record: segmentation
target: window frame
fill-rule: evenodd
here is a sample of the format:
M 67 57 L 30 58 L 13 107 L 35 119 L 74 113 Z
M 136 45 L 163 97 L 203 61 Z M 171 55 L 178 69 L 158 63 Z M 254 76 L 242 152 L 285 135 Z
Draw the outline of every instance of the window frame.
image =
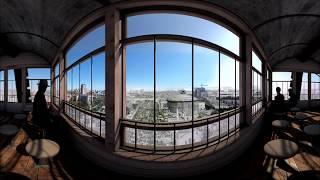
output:
M 196 147 L 202 146 L 205 144 L 194 143 L 193 132 L 195 127 L 199 127 L 202 125 L 206 125 L 208 133 L 208 128 L 209 124 L 213 124 L 214 122 L 218 122 L 220 127 L 220 121 L 225 120 L 222 118 L 228 118 L 228 123 L 230 116 L 239 114 L 239 121 L 238 128 L 236 124 L 233 133 L 237 133 L 241 125 L 240 113 L 244 110 L 241 106 L 241 102 L 239 103 L 239 107 L 233 109 L 224 113 L 219 113 L 216 115 L 195 120 L 192 115 L 192 121 L 171 123 L 156 122 L 155 120 L 151 123 L 125 119 L 125 107 L 126 109 L 125 101 L 126 91 L 124 87 L 126 87 L 126 80 L 124 69 L 127 69 L 123 66 L 126 62 L 124 56 L 121 56 L 122 66 L 122 88 L 121 106 L 122 112 L 120 121 L 122 126 L 121 129 L 130 128 L 135 129 L 135 141 L 134 145 L 129 145 L 124 143 L 125 135 L 121 133 L 122 139 L 122 147 L 130 148 L 135 150 L 160 151 L 158 152 L 166 151 L 192 149 Z M 220 66 L 220 54 L 222 53 L 235 61 L 235 69 L 238 61 L 239 70 L 237 78 L 237 72 L 235 72 L 236 79 L 238 78 L 239 86 L 241 82 L 240 75 L 240 63 L 242 62 L 242 58 L 229 50 L 214 43 L 200 39 L 183 35 L 163 34 L 150 34 L 127 38 L 127 25 L 126 21 L 127 17 L 133 15 L 157 12 L 173 13 L 184 14 L 199 17 L 199 14 L 191 13 L 189 11 L 181 10 L 173 9 L 175 10 L 159 10 L 151 9 L 153 10 L 132 11 L 128 11 L 131 13 L 122 13 L 121 17 L 123 28 L 121 36 L 121 54 L 124 54 L 126 46 L 137 43 L 149 42 L 153 42 L 154 46 L 154 52 L 156 49 L 156 40 L 163 40 L 166 42 L 180 42 L 192 44 L 192 49 L 194 49 L 194 45 L 198 45 L 215 51 L 219 53 L 219 68 Z M 174 130 L 174 149 L 161 148 L 163 147 L 157 148 L 156 133 L 160 130 Z M 180 146 L 175 144 L 175 132 L 179 129 L 192 130 L 192 143 L 190 144 Z M 137 129 L 144 130 L 152 130 L 153 132 L 154 143 L 148 147 L 137 144 Z M 210 16 L 206 15 L 204 19 L 208 20 L 221 26 L 230 31 L 226 24 L 215 23 Z M 213 144 L 216 140 L 209 140 L 209 133 L 207 136 L 206 146 Z M 239 37 L 239 52 L 241 49 L 241 40 L 243 37 L 238 33 L 232 32 Z M 192 100 L 194 96 L 194 92 L 193 81 L 192 84 Z M 225 136 L 220 135 L 220 128 L 219 129 L 219 140 Z M 219 71 L 219 85 L 220 87 L 220 69 Z M 231 135 L 228 128 L 227 136 Z M 192 69 L 192 79 L 194 79 L 194 74 Z M 204 17 L 200 12 L 200 18 Z M 156 89 L 154 87 L 154 94 L 156 93 Z M 235 86 L 237 83 L 237 79 L 235 81 Z M 240 91 L 238 96 L 241 96 Z M 219 95 L 221 89 L 219 88 Z M 154 78 L 154 84 L 156 82 Z M 235 95 L 236 93 L 236 87 L 235 89 Z M 235 118 L 235 123 L 237 123 Z

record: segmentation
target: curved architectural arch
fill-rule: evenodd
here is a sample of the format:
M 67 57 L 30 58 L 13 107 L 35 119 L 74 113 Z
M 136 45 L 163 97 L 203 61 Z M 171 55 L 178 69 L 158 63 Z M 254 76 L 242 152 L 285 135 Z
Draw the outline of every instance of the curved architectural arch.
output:
M 293 44 L 289 44 L 281 47 L 271 52 L 269 56 L 269 58 L 270 60 L 272 56 L 280 52 L 280 51 L 285 49 L 288 48 L 295 46 L 308 46 L 309 43 L 291 43 Z
M 0 33 L 4 35 L 11 34 L 23 34 L 30 35 L 36 37 L 37 37 L 46 41 L 53 45 L 57 48 L 61 47 L 56 43 L 49 39 L 41 35 L 33 33 L 27 32 L 22 32 L 16 31 L 18 32 L 10 32 Z
M 267 20 L 254 26 L 252 29 L 254 31 L 258 31 L 256 30 L 263 26 L 270 23 L 283 19 L 297 17 L 309 17 L 320 18 L 320 15 L 314 14 L 290 14 L 288 15 L 278 16 Z

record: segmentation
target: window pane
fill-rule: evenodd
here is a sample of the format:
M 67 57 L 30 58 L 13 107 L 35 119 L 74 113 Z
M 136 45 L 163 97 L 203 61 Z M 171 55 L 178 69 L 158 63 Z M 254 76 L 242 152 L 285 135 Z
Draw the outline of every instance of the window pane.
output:
M 239 55 L 239 37 L 232 32 L 225 28 L 211 21 L 198 17 L 180 14 L 170 13 L 154 13 L 150 14 L 146 14 L 130 16 L 127 19 L 127 31 L 128 37 L 132 37 L 137 36 L 151 34 L 171 34 L 188 36 L 197 38 L 205 40 L 219 45 L 231 51 L 237 55 Z
M 72 98 L 70 102 L 74 104 L 78 105 L 79 91 L 80 82 L 79 81 L 79 65 L 78 65 L 73 68 L 72 77 Z
M 311 99 L 320 99 L 320 75 L 318 74 L 312 73 L 311 76 Z
M 105 113 L 105 53 L 101 53 L 92 57 L 92 106 L 91 104 L 92 111 L 97 112 Z
M 262 63 L 260 59 L 253 50 L 252 52 L 252 66 L 261 73 L 262 71 Z
M 29 68 L 27 69 L 28 77 L 26 78 L 31 79 L 51 79 L 50 74 L 50 68 Z
M 18 102 L 17 97 L 17 91 L 16 86 L 15 75 L 14 70 L 8 70 L 8 102 Z
M 196 119 L 210 116 L 218 113 L 219 105 L 219 101 L 217 97 L 219 96 L 218 87 L 219 89 L 219 55 L 216 51 L 206 48 L 199 46 L 195 46 L 194 49 L 194 119 Z
M 276 96 L 276 87 L 280 87 L 281 88 L 281 92 L 284 96 L 285 100 L 289 99 L 288 98 L 288 89 L 290 88 L 291 76 L 292 73 L 290 72 L 272 72 L 272 97 L 273 101 L 275 96 Z
M 66 54 L 66 61 L 67 67 L 69 66 L 78 60 L 85 55 L 105 45 L 105 25 L 100 25 L 89 32 L 87 33 L 68 50 Z
M 4 71 L 0 71 L 0 101 L 4 101 Z
M 141 43 L 127 46 L 126 49 L 126 118 L 141 121 L 150 122 L 154 122 L 154 59 L 154 44 L 150 42 L 145 43 Z
M 87 109 L 90 109 L 91 101 L 90 102 L 91 94 L 91 59 L 85 61 L 80 64 L 80 90 L 79 101 L 79 105 Z
M 188 121 L 192 120 L 192 75 L 192 48 L 191 44 L 180 43 L 174 42 L 157 42 L 156 45 L 157 49 L 156 56 L 156 111 L 157 122 L 167 122 Z M 168 107 L 168 111 L 166 110 L 166 106 Z
M 223 112 L 227 110 L 233 109 L 235 105 L 235 91 L 236 87 L 235 80 L 236 76 L 235 75 L 236 71 L 236 67 L 235 60 L 221 53 L 220 58 L 220 67 L 221 65 L 220 74 L 220 90 L 221 88 L 220 97 L 221 100 L 220 103 L 221 112 Z
M 59 73 L 60 69 L 59 71 L 59 64 L 60 63 L 56 64 L 55 68 L 54 72 L 55 70 L 55 77 L 59 76 L 60 71 Z
M 73 85 L 72 82 L 72 69 L 70 69 L 67 73 L 67 101 L 70 102 L 72 101 L 72 88 L 73 90 L 72 85 Z
M 300 100 L 308 100 L 308 73 L 303 73 L 301 88 L 300 96 Z

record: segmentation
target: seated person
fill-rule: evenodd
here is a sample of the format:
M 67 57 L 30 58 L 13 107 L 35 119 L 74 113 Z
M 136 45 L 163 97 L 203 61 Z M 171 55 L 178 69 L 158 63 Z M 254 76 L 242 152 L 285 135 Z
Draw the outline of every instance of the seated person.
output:
M 296 106 L 298 101 L 297 97 L 291 88 L 287 90 L 289 91 L 288 92 L 290 97 L 288 100 L 288 107 L 289 109 L 295 107 Z
M 279 93 L 281 92 L 281 88 L 279 87 L 276 88 L 277 96 L 276 94 L 275 99 L 273 103 L 273 112 L 284 112 L 285 110 L 285 103 L 283 94 Z

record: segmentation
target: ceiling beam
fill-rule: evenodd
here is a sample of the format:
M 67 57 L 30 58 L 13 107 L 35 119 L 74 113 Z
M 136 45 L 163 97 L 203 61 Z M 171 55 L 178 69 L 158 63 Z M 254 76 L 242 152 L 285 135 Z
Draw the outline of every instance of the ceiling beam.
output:
M 252 30 L 255 31 L 256 31 L 263 26 L 265 26 L 267 24 L 284 19 L 291 18 L 301 17 L 305 17 L 320 18 L 320 15 L 316 14 L 287 14 L 289 15 L 284 15 L 275 17 L 262 22 L 254 26 L 253 26 Z

